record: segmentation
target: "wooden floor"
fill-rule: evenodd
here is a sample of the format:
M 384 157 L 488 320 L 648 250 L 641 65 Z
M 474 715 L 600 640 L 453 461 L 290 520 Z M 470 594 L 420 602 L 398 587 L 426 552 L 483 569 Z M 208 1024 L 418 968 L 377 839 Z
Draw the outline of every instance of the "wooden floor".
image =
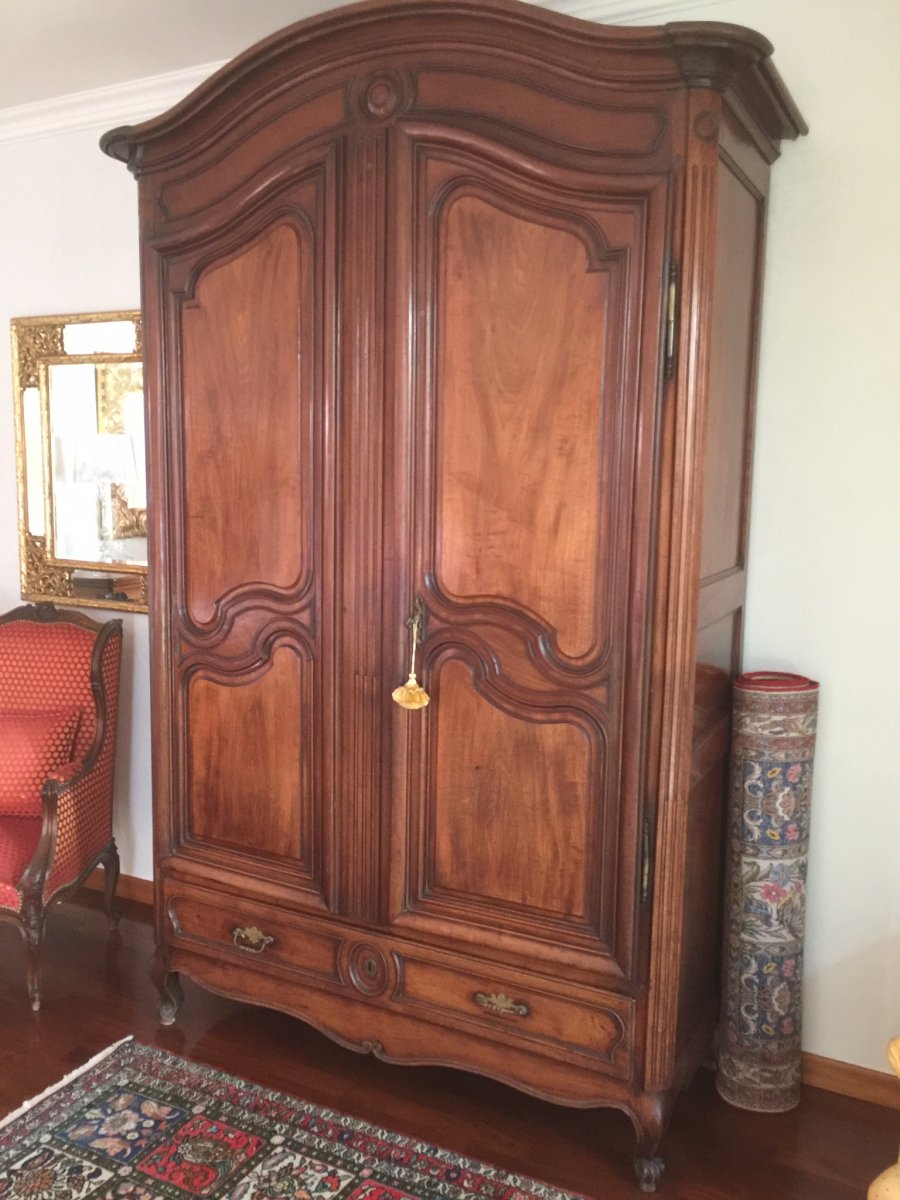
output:
M 0 923 L 0 1115 L 8 1112 L 117 1039 L 127 1035 L 266 1085 L 358 1116 L 600 1200 L 640 1196 L 632 1175 L 633 1136 L 627 1119 L 615 1112 L 570 1110 L 531 1099 L 498 1084 L 450 1070 L 390 1066 L 341 1048 L 295 1019 L 213 996 L 185 981 L 186 1001 L 177 1026 L 166 1029 L 156 1023 L 154 992 L 147 977 L 153 938 L 144 910 L 128 905 L 118 934 L 108 939 L 104 917 L 89 896 L 53 911 L 47 930 L 44 1010 L 33 1016 L 24 993 L 22 943 L 15 927 Z M 729 1107 L 716 1096 L 711 1073 L 704 1071 L 680 1100 L 663 1151 L 668 1165 L 658 1194 L 678 1200 L 860 1200 L 869 1181 L 896 1158 L 900 1127 L 896 1112 L 809 1088 L 799 1109 L 780 1116 L 749 1114 Z

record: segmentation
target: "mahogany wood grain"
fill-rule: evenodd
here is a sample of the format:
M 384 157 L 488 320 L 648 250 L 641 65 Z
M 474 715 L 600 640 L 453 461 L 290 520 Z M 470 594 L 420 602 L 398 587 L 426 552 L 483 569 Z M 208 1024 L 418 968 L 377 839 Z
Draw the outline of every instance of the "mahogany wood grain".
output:
M 621 1113 L 555 1107 L 473 1074 L 432 1067 L 399 1068 L 342 1048 L 304 1024 L 282 1014 L 220 997 L 188 982 L 183 1015 L 175 1028 L 159 1027 L 148 969 L 154 936 L 141 908 L 127 903 L 119 932 L 110 940 L 99 894 L 55 910 L 49 917 L 45 948 L 46 996 L 43 1012 L 32 1015 L 21 985 L 22 946 L 13 927 L 0 927 L 0 1116 L 32 1097 L 125 1035 L 321 1105 L 330 1106 L 421 1139 L 601 1200 L 635 1200 L 627 1124 Z M 701 1070 L 678 1104 L 667 1137 L 667 1170 L 659 1193 L 674 1200 L 766 1200 L 776 1196 L 802 1200 L 858 1200 L 871 1180 L 897 1157 L 897 1112 L 806 1086 L 800 1107 L 782 1115 L 748 1113 L 728 1106 L 716 1095 L 712 1073 Z
M 434 801 L 424 833 L 426 860 L 423 893 L 469 895 L 479 899 L 479 915 L 486 918 L 495 901 L 501 926 L 503 907 L 528 907 L 582 926 L 594 915 L 597 900 L 586 892 L 586 882 L 594 881 L 588 849 L 597 844 L 596 812 L 583 783 L 597 776 L 590 762 L 590 743 L 576 725 L 562 722 L 528 723 L 495 707 L 473 690 L 469 668 L 458 659 L 447 659 L 432 676 L 436 704 L 431 718 L 434 742 Z
M 187 610 L 198 625 L 209 621 L 228 592 L 249 581 L 285 589 L 297 584 L 310 568 L 309 525 L 312 500 L 308 446 L 303 454 L 303 414 L 313 400 L 298 385 L 299 324 L 312 325 L 307 246 L 302 248 L 295 230 L 277 224 L 235 256 L 202 272 L 193 301 L 185 307 L 182 330 L 184 385 L 184 449 L 187 468 L 184 523 Z
M 597 649 L 598 636 L 605 627 L 598 567 L 609 556 L 609 480 L 600 475 L 602 415 L 611 402 L 603 393 L 609 325 L 622 319 L 609 313 L 609 279 L 582 240 L 582 230 L 547 227 L 539 212 L 504 212 L 496 200 L 462 194 L 448 208 L 441 230 L 438 350 L 438 426 L 436 433 L 439 543 L 435 578 L 447 596 L 463 601 L 485 596 L 507 604 L 511 598 L 551 626 L 562 654 L 578 659 Z
M 286 857 L 309 863 L 312 845 L 308 730 L 312 719 L 310 696 L 311 666 L 291 647 L 281 646 L 273 653 L 268 669 L 236 687 L 233 682 L 194 677 L 189 686 L 187 708 L 190 741 L 185 832 L 194 842 L 223 844 L 251 854 Z

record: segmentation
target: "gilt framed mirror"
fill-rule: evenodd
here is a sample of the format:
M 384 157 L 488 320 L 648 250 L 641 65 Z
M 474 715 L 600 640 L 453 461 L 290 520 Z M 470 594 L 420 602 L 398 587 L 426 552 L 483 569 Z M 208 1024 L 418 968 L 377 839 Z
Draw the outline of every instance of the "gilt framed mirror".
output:
M 23 600 L 137 611 L 147 611 L 147 512 L 140 313 L 129 311 L 56 316 L 15 318 L 11 323 L 19 510 L 20 575 Z

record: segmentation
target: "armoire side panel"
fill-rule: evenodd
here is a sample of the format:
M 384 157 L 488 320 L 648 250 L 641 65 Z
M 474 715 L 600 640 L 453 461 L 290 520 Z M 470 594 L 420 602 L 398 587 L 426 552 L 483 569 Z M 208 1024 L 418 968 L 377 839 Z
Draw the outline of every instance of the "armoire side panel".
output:
M 722 155 L 717 172 L 716 262 L 711 337 L 700 579 L 705 582 L 725 572 L 744 569 L 746 553 L 747 488 L 744 483 L 749 476 L 759 296 L 763 210 L 761 196 L 752 183 L 728 157 Z
M 765 210 L 766 164 L 745 140 L 734 141 L 726 123 L 716 171 L 716 228 L 707 407 L 691 782 L 687 801 L 689 844 L 702 852 L 689 854 L 685 867 L 684 900 L 686 916 L 678 1010 L 678 1035 L 680 1045 L 714 1019 L 722 936 L 721 911 L 723 844 L 727 808 L 732 679 L 740 671 L 746 574 L 749 497 Z

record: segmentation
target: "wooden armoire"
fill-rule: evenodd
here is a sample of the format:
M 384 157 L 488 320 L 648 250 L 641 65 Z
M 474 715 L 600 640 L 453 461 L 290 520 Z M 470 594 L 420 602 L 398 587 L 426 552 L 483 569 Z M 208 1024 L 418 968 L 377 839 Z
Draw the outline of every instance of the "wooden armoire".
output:
M 398 1063 L 442 1063 L 479 1072 L 558 1103 L 623 1108 L 638 1132 L 637 1176 L 651 1191 L 663 1166 L 655 1154 L 676 1094 L 708 1050 L 717 1015 L 721 840 L 728 744 L 729 676 L 739 667 L 757 335 L 769 164 L 805 127 L 758 33 L 714 22 L 613 29 L 558 15 L 515 0 L 374 0 L 299 23 L 246 52 L 163 117 L 105 135 L 103 149 L 129 164 L 139 182 L 151 497 L 152 684 L 158 956 L 163 1021 L 176 1017 L 179 972 L 221 993 L 297 1014 L 344 1044 Z M 410 711 L 392 702 L 413 655 L 430 704 Z

